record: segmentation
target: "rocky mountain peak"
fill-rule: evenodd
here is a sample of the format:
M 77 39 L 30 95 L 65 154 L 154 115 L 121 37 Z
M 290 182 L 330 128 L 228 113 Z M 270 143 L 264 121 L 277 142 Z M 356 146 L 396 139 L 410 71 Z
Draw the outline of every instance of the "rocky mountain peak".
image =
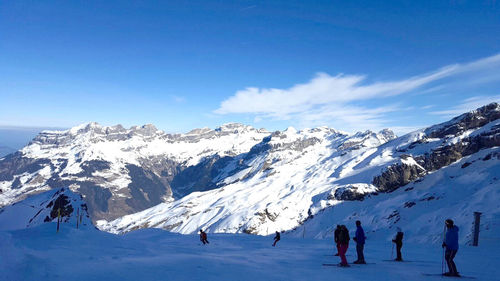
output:
M 494 102 L 456 117 L 449 121 L 431 127 L 425 130 L 426 135 L 430 138 L 443 138 L 449 136 L 456 136 L 468 130 L 475 129 L 483 126 L 488 123 L 498 119 L 500 119 L 500 104 Z
M 382 130 L 377 133 L 382 136 L 387 140 L 385 141 L 389 141 L 397 138 L 397 137 L 393 131 L 387 128 Z
M 192 130 L 185 134 L 188 135 L 200 135 L 208 133 L 212 131 L 213 131 L 213 130 L 207 127 L 203 127 L 205 128 L 197 128 Z
M 145 124 L 147 125 L 139 126 L 134 126 L 130 128 L 130 131 L 132 135 L 141 135 L 146 137 L 150 137 L 154 136 L 159 133 L 162 133 L 152 124 Z
M 245 131 L 254 130 L 254 128 L 250 126 L 239 123 L 227 123 L 215 129 L 215 131 L 220 132 L 239 133 Z
M 102 131 L 103 128 L 99 123 L 95 122 L 88 122 L 90 123 L 85 123 L 71 128 L 71 129 L 68 130 L 68 133 L 72 135 L 83 134 L 89 132 L 98 132 Z

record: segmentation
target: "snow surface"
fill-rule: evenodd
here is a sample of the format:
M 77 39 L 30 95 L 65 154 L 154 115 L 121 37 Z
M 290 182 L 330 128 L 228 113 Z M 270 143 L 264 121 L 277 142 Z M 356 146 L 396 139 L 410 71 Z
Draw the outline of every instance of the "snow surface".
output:
M 147 229 L 135 231 L 122 235 L 116 235 L 91 229 L 78 229 L 63 224 L 59 233 L 55 233 L 55 223 L 49 223 L 32 228 L 0 232 L 0 279 L 12 281 L 35 280 L 39 281 L 68 280 L 80 281 L 101 280 L 116 281 L 139 280 L 232 280 L 353 280 L 393 281 L 408 280 L 443 280 L 442 276 L 426 277 L 422 273 L 441 273 L 442 248 L 437 245 L 404 243 L 402 257 L 410 262 L 399 263 L 383 261 L 391 258 L 391 243 L 368 239 L 365 248 L 365 255 L 368 265 L 353 265 L 349 268 L 342 268 L 334 266 L 322 266 L 323 263 L 334 264 L 339 263 L 339 258 L 333 256 L 335 251 L 331 239 L 306 239 L 289 237 L 284 234 L 276 247 L 272 247 L 272 236 L 267 237 L 241 234 L 216 234 L 207 236 L 211 244 L 202 246 L 197 235 L 181 235 L 157 229 Z M 483 243 L 478 247 L 462 246 L 455 260 L 460 273 L 467 276 L 473 276 L 478 280 L 491 281 L 500 280 L 498 262 L 500 255 L 498 240 L 493 243 Z M 351 243 L 346 257 L 350 263 L 355 259 L 355 246 Z

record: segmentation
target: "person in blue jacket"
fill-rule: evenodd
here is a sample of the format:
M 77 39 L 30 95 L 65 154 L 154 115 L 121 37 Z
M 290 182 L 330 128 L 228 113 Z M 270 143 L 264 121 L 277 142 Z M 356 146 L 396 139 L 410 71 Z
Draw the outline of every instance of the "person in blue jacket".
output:
M 356 236 L 352 239 L 356 242 L 356 246 L 357 256 L 358 256 L 357 260 L 352 263 L 357 264 L 366 264 L 363 253 L 365 241 L 366 237 L 363 228 L 361 227 L 361 223 L 358 219 L 356 222 L 356 227 L 357 227 L 355 235 Z
M 441 247 L 446 248 L 445 254 L 445 258 L 449 271 L 449 272 L 443 274 L 446 276 L 456 276 L 456 277 L 460 276 L 457 270 L 455 263 L 453 261 L 457 253 L 459 247 L 458 242 L 458 233 L 459 229 L 454 223 L 452 219 L 447 219 L 445 222 L 447 229 L 445 235 L 445 239 Z

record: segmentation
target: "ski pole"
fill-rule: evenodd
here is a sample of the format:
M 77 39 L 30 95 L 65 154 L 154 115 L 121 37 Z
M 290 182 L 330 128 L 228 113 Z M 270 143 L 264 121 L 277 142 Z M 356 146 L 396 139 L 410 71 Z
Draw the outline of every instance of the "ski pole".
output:
M 393 253 L 394 247 L 394 243 L 392 243 L 391 256 L 391 261 L 393 258 Z
M 445 267 L 444 263 L 445 257 L 445 249 L 446 248 L 442 247 L 442 274 L 444 275 L 445 268 L 443 267 Z M 445 240 L 446 225 L 445 225 L 443 229 L 443 244 Z

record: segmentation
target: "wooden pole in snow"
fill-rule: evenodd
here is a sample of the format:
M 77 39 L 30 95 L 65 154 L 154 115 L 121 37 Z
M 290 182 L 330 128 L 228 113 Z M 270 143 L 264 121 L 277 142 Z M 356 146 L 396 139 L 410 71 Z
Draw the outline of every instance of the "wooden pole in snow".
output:
M 57 232 L 59 232 L 60 222 L 60 214 L 61 216 L 60 212 L 60 208 L 58 208 L 58 213 L 57 228 Z
M 475 246 L 478 246 L 479 233 L 480 229 L 480 217 L 482 213 L 480 212 L 474 212 L 475 221 L 474 222 L 474 229 L 473 244 L 471 245 Z

